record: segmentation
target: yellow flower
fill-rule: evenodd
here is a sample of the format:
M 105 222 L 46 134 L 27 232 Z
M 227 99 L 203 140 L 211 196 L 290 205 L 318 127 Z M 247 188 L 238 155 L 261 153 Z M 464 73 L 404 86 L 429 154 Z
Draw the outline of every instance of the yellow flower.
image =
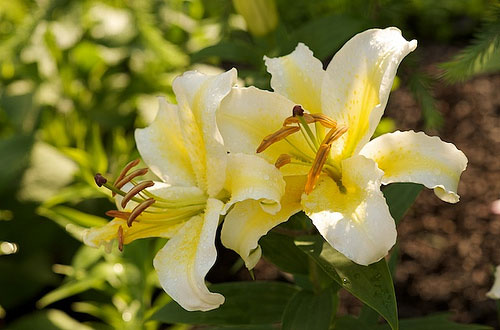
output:
M 271 228 L 301 209 L 309 216 L 320 233 L 333 247 L 358 264 L 367 265 L 382 259 L 396 242 L 396 228 L 380 188 L 381 184 L 396 182 L 416 182 L 434 190 L 436 195 L 446 202 L 458 202 L 457 187 L 459 178 L 467 163 L 465 155 L 454 146 L 439 139 L 411 131 L 385 134 L 370 141 L 384 111 L 398 66 L 402 59 L 416 47 L 416 40 L 408 42 L 397 28 L 367 30 L 355 36 L 343 46 L 324 71 L 321 63 L 304 44 L 299 44 L 292 54 L 277 58 L 265 58 L 266 65 L 272 76 L 271 83 L 274 93 L 254 88 L 235 88 L 223 101 L 217 115 L 217 121 L 226 145 L 231 152 L 258 153 L 264 158 L 281 169 L 287 183 L 286 190 L 294 193 L 282 200 L 282 211 L 272 217 L 250 214 L 246 219 L 259 218 L 259 222 L 264 228 L 258 232 L 262 236 Z M 225 228 L 233 227 L 232 218 L 227 217 Z M 241 231 L 239 241 L 246 239 L 246 233 Z
M 159 276 L 160 283 L 166 292 L 186 310 L 209 310 L 217 307 L 224 302 L 224 296 L 209 291 L 203 279 L 216 260 L 215 236 L 221 215 L 226 214 L 232 205 L 249 200 L 264 212 L 275 213 L 281 209 L 280 200 L 285 190 L 285 183 L 279 170 L 258 156 L 234 153 L 228 156 L 216 124 L 215 113 L 221 101 L 230 91 L 236 79 L 235 69 L 212 77 L 195 72 L 188 72 L 174 80 L 173 88 L 178 104 L 173 106 L 161 98 L 158 113 L 154 121 L 149 127 L 136 130 L 135 136 L 138 149 L 147 166 L 161 181 L 140 181 L 136 179 L 146 173 L 148 169 L 131 170 L 139 161 L 128 164 L 112 185 L 100 175 L 96 175 L 96 182 L 112 190 L 116 195 L 117 210 L 108 212 L 114 219 L 105 226 L 88 230 L 84 237 L 85 243 L 92 246 L 108 245 L 118 239 L 119 248 L 139 238 L 162 237 L 170 239 L 154 258 L 154 266 Z M 260 257 L 260 250 L 249 246 L 247 256 Z

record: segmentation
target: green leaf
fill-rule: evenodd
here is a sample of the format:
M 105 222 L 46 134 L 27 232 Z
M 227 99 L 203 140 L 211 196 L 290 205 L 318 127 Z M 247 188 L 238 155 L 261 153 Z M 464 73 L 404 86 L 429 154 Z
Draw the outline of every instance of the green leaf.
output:
M 337 306 L 336 301 L 336 291 L 329 287 L 320 294 L 314 294 L 313 292 L 306 290 L 299 291 L 289 301 L 283 314 L 282 329 L 287 330 L 294 330 L 313 329 L 315 330 L 328 329 Z
M 314 260 L 322 270 L 326 272 L 330 277 L 344 288 L 363 302 L 375 310 L 383 317 L 384 317 L 394 330 L 398 329 L 398 324 L 397 307 L 393 283 L 386 261 L 383 259 L 376 263 L 366 266 L 359 265 L 351 261 L 330 246 L 328 243 L 324 242 L 321 251 L 317 247 L 319 239 L 314 237 L 313 240 L 297 240 L 296 244 Z
M 446 314 L 437 314 L 419 318 L 403 319 L 400 322 L 400 330 L 419 330 L 423 329 L 442 330 L 483 330 L 494 329 L 491 327 L 482 325 L 474 324 L 462 324 L 453 322 L 449 320 L 450 315 L 445 313 Z M 389 328 L 385 325 L 382 325 L 376 328 L 379 330 L 384 330 Z
M 500 70 L 500 61 L 498 60 L 500 55 L 500 9 L 497 9 L 495 13 L 497 17 L 496 21 L 486 23 L 476 35 L 472 43 L 451 59 L 451 60 L 440 65 L 444 72 L 442 76 L 447 82 L 451 83 L 462 82 L 476 75 Z
M 262 249 L 263 255 L 270 261 L 284 271 L 295 274 L 308 274 L 308 258 L 301 249 L 298 248 L 294 243 L 293 238 L 271 232 L 260 239 L 259 243 Z
M 231 283 L 216 284 L 210 287 L 212 292 L 218 292 L 224 295 L 226 300 L 224 304 L 217 309 L 206 312 L 188 312 L 174 302 L 169 303 L 153 315 L 152 319 L 167 323 L 179 323 L 203 325 L 242 325 L 265 324 L 279 323 L 283 312 L 288 301 L 298 290 L 295 286 L 289 284 L 278 282 L 235 282 Z
M 81 280 L 73 280 L 62 285 L 58 287 L 54 290 L 48 293 L 41 298 L 37 303 L 37 308 L 43 308 L 46 306 L 55 302 L 77 294 L 88 290 L 94 288 L 101 288 L 104 283 L 104 279 L 100 277 L 89 276 Z
M 69 223 L 85 227 L 99 227 L 104 225 L 109 222 L 101 217 L 82 212 L 72 208 L 60 205 L 48 209 L 41 207 L 38 210 L 40 214 L 49 218 L 53 220 L 59 224 L 64 226 Z
M 386 199 L 391 214 L 397 224 L 401 220 L 408 209 L 409 209 L 416 199 L 423 187 L 422 185 L 413 183 L 393 183 L 383 188 L 383 193 Z
M 293 32 L 293 37 L 296 41 L 305 43 L 313 52 L 315 56 L 321 60 L 324 60 L 331 56 L 350 38 L 355 34 L 365 29 L 366 23 L 358 18 L 349 17 L 345 15 L 332 15 L 319 18 L 306 23 Z

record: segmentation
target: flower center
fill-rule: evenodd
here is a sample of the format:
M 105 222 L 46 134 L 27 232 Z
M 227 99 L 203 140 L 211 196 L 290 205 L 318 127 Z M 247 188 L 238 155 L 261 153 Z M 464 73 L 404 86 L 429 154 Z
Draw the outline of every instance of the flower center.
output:
M 206 206 L 206 196 L 195 196 L 191 198 L 183 198 L 182 201 L 165 199 L 149 190 L 154 184 L 152 180 L 137 181 L 137 178 L 144 175 L 148 172 L 148 168 L 143 168 L 131 171 L 141 160 L 137 159 L 127 164 L 116 179 L 111 185 L 106 178 L 99 173 L 96 174 L 94 178 L 96 183 L 99 187 L 103 186 L 111 191 L 113 196 L 119 195 L 123 196 L 120 204 L 123 210 L 110 210 L 105 213 L 109 216 L 126 220 L 127 226 L 131 228 L 134 222 L 141 222 L 154 226 L 158 226 L 163 224 L 170 225 L 183 221 L 203 212 Z M 117 234 L 120 252 L 123 248 L 124 234 L 123 226 L 119 226 Z M 136 203 L 131 211 L 126 211 L 126 206 L 132 201 Z M 132 188 L 127 191 L 121 189 L 127 184 L 131 184 Z
M 330 176 L 338 183 L 340 183 L 341 175 L 341 171 L 340 166 L 331 161 L 330 152 L 333 142 L 341 136 L 347 131 L 347 127 L 337 125 L 336 121 L 323 114 L 312 114 L 306 113 L 300 105 L 295 105 L 292 111 L 292 116 L 288 117 L 284 120 L 283 125 L 279 130 L 265 137 L 257 149 L 257 153 L 262 152 L 273 144 L 284 139 L 296 150 L 301 154 L 281 154 L 276 161 L 275 165 L 278 169 L 288 164 L 294 164 L 310 166 L 304 191 L 307 195 L 313 190 L 322 172 Z M 308 156 L 286 138 L 299 131 L 300 131 L 308 146 L 315 155 L 314 159 Z M 329 129 L 328 133 L 324 135 L 317 125 L 315 125 L 315 132 L 311 129 L 310 124 L 319 124 L 321 128 Z

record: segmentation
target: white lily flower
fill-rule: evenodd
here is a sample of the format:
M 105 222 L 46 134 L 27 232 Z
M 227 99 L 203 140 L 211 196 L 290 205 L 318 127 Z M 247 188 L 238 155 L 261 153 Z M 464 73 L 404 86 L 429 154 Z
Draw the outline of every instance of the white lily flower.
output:
M 416 182 L 432 189 L 441 200 L 454 203 L 458 201 L 457 188 L 460 175 L 466 169 L 467 157 L 452 144 L 443 142 L 438 138 L 411 131 L 389 133 L 369 141 L 382 116 L 398 66 L 404 57 L 416 48 L 417 42 L 405 40 L 397 28 L 367 30 L 355 36 L 343 46 L 324 71 L 321 63 L 304 44 L 300 43 L 292 54 L 277 58 L 265 58 L 266 65 L 272 76 L 271 83 L 274 93 L 254 88 L 235 88 L 223 101 L 217 115 L 217 121 L 226 145 L 231 152 L 259 153 L 268 161 L 280 168 L 287 182 L 286 191 L 305 192 L 282 200 L 282 211 L 254 225 L 262 227 L 258 234 L 264 235 L 268 230 L 302 208 L 323 236 L 333 247 L 358 264 L 368 265 L 384 257 L 396 241 L 396 228 L 380 188 L 381 184 L 396 182 Z M 236 249 L 237 243 L 246 239 L 258 240 L 255 227 L 247 237 L 247 227 L 240 223 L 241 238 L 230 245 Z M 303 177 L 291 183 L 289 176 Z M 248 214 L 254 211 L 243 211 L 241 204 L 239 212 Z
M 486 296 L 492 299 L 500 299 L 500 266 L 497 266 L 496 269 L 495 274 L 495 278 L 494 283 L 491 289 L 486 294 Z
M 145 181 L 139 182 L 136 178 L 147 173 L 147 168 L 128 173 L 139 161 L 131 162 L 112 185 L 101 176 L 96 176 L 96 181 L 118 194 L 116 199 L 118 210 L 108 212 L 114 219 L 103 227 L 89 229 L 84 238 L 86 244 L 97 247 L 117 239 L 120 248 L 136 239 L 148 237 L 160 237 L 169 238 L 168 242 L 156 255 L 153 262 L 161 284 L 165 291 L 186 310 L 210 310 L 216 308 L 224 302 L 224 296 L 209 291 L 205 283 L 205 276 L 216 261 L 215 237 L 221 214 L 232 217 L 232 210 L 228 210 L 231 205 L 249 201 L 264 212 L 277 213 L 280 209 L 280 201 L 285 189 L 285 183 L 280 171 L 260 157 L 235 153 L 228 156 L 216 124 L 215 113 L 221 101 L 230 91 L 236 80 L 236 69 L 212 77 L 195 72 L 188 72 L 174 80 L 173 89 L 179 105 L 168 104 L 162 97 L 156 118 L 149 127 L 136 130 L 135 136 L 139 152 L 147 165 L 162 182 Z

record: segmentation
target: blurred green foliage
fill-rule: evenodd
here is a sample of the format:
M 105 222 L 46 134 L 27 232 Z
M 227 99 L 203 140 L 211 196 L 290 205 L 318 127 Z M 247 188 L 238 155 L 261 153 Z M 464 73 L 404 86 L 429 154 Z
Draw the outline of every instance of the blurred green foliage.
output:
M 399 26 L 407 39 L 416 38 L 422 43 L 467 43 L 475 32 L 474 43 L 443 66 L 445 78 L 451 82 L 464 80 L 476 74 L 498 70 L 499 26 L 498 8 L 492 0 L 435 1 L 427 0 L 350 0 L 302 0 L 298 1 L 276 0 L 275 11 L 235 11 L 230 0 L 80 0 L 18 0 L 0 2 L 0 193 L 0 324 L 16 329 L 158 328 L 158 321 L 145 322 L 170 300 L 159 288 L 152 266 L 152 258 L 161 241 L 148 240 L 133 242 L 120 254 L 115 249 L 110 253 L 82 246 L 80 241 L 83 229 L 104 223 L 103 213 L 112 207 L 110 196 L 95 186 L 92 178 L 96 172 L 116 174 L 125 163 L 137 156 L 133 136 L 133 128 L 147 125 L 155 117 L 157 95 L 164 95 L 173 102 L 172 79 L 189 68 L 215 73 L 236 65 L 243 83 L 269 89 L 269 78 L 262 60 L 263 55 L 276 56 L 288 54 L 299 41 L 305 42 L 326 65 L 339 47 L 354 34 L 371 27 Z M 442 122 L 432 94 L 432 86 L 437 79 L 420 69 L 421 57 L 418 49 L 411 60 L 405 62 L 400 70 L 401 86 L 408 86 L 421 107 L 424 128 L 439 128 Z M 272 260 L 289 266 L 291 272 L 308 273 L 302 266 L 287 262 L 287 255 L 277 254 L 276 243 L 286 239 L 277 235 L 274 241 L 270 235 L 263 243 L 264 252 Z M 394 129 L 394 123 L 387 117 L 377 132 L 381 134 Z M 307 292 L 295 298 L 298 303 L 316 299 Z M 299 250 L 288 240 L 288 249 Z M 297 260 L 307 259 L 306 255 L 299 255 Z

